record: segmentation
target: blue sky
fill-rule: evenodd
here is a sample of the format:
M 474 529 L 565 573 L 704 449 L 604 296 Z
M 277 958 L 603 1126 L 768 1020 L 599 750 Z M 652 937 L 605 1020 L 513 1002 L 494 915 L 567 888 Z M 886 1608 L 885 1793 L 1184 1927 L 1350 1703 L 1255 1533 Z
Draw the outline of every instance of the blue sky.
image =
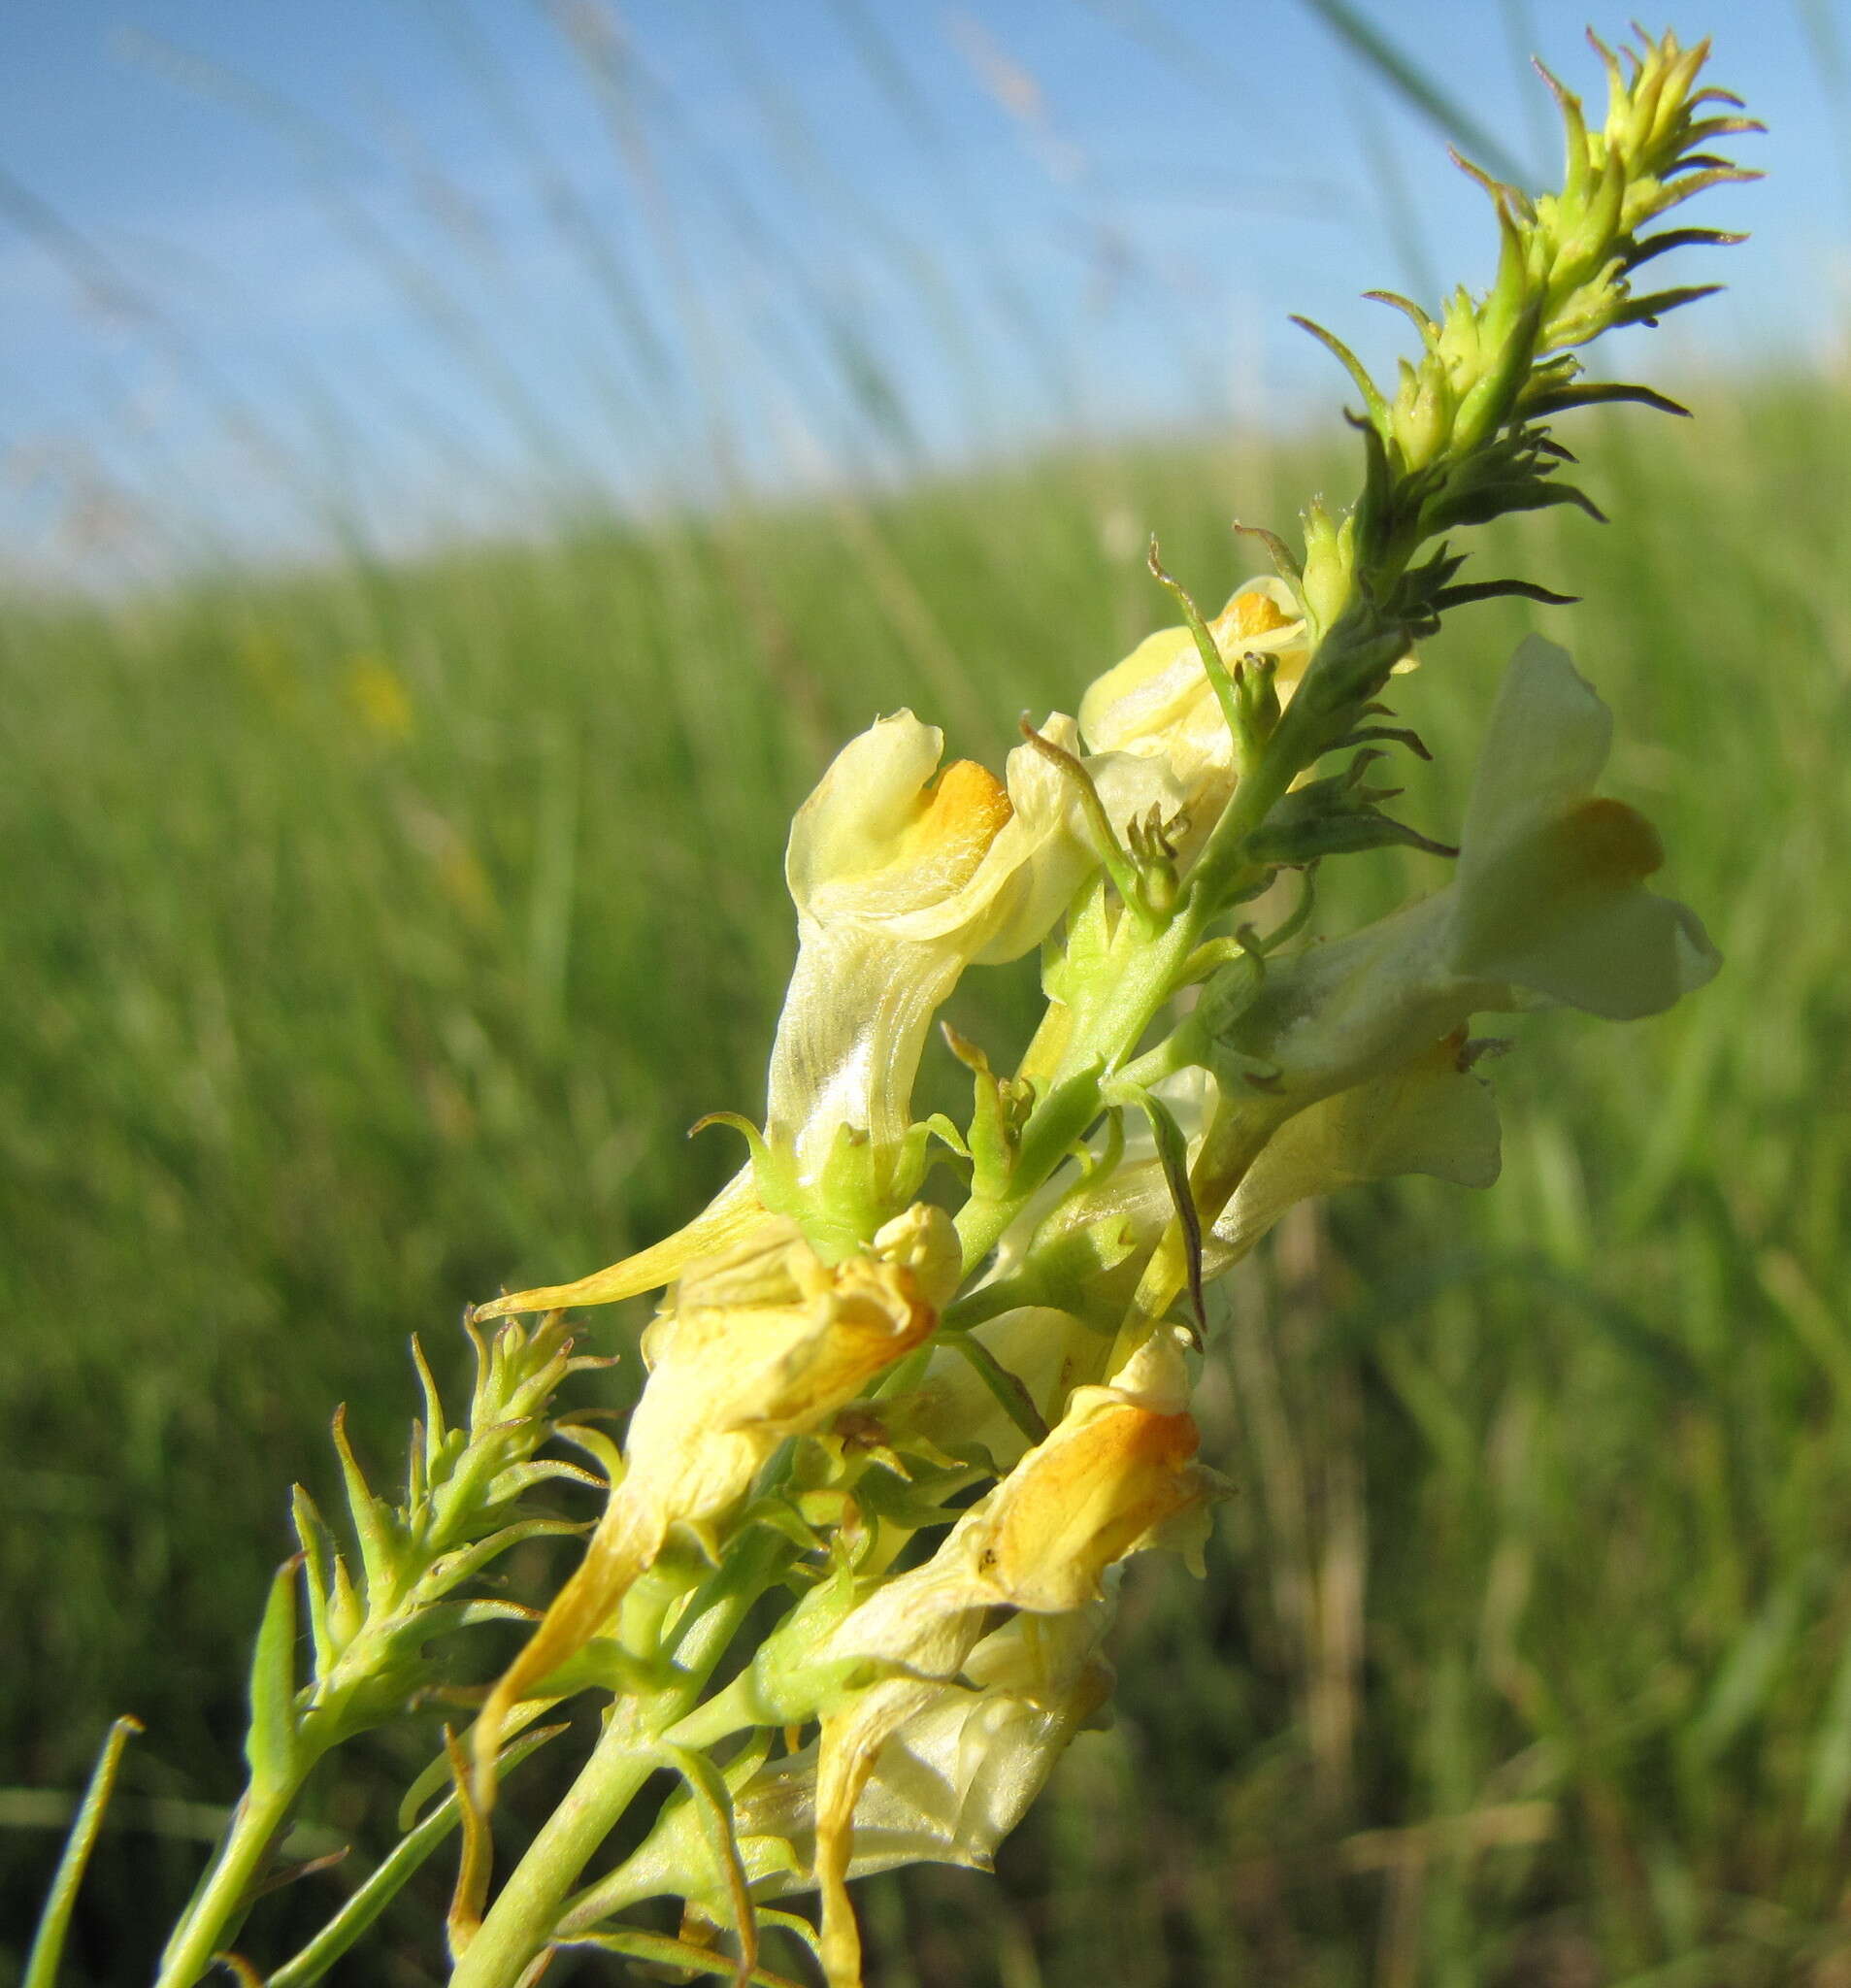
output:
M 13 577 L 116 582 L 239 551 L 297 557 L 356 535 L 384 549 L 543 521 L 583 501 L 637 505 L 843 479 L 887 480 L 1081 428 L 1109 434 L 1189 422 L 1290 424 L 1342 394 L 1337 373 L 1285 319 L 1305 311 L 1384 364 L 1400 347 L 1399 321 L 1356 293 L 1485 278 L 1493 241 L 1482 197 L 1446 164 L 1442 137 L 1364 72 L 1310 10 L 1290 0 L 659 0 L 627 8 L 508 0 L 20 0 L 0 21 L 0 537 Z M 1835 364 L 1847 316 L 1851 12 L 1843 0 L 1692 0 L 1677 25 L 1715 38 L 1714 73 L 1773 128 L 1740 149 L 1769 181 L 1708 197 L 1705 222 L 1753 228 L 1755 241 L 1675 281 L 1728 276 L 1733 289 L 1659 332 L 1654 377 L 1766 363 Z M 1364 10 L 1431 69 L 1531 177 L 1553 169 L 1550 110 L 1519 48 L 1598 96 L 1584 0 L 1368 0 Z

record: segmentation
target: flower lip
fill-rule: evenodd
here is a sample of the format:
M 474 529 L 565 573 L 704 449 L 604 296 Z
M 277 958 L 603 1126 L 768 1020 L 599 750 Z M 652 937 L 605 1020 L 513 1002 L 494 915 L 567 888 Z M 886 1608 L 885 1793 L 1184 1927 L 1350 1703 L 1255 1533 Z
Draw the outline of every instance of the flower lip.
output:
M 1666 858 L 1663 843 L 1652 824 L 1629 805 L 1609 797 L 1594 797 L 1568 812 L 1557 826 L 1564 871 L 1581 876 L 1588 883 L 1610 883 L 1641 879 L 1663 868 Z

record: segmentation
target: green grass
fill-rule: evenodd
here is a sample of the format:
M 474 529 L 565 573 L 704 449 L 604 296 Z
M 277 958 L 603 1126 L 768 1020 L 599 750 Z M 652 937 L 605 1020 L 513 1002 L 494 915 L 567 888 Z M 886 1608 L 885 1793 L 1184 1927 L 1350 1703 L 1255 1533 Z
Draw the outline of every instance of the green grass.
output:
M 724 1135 L 680 1136 L 706 1110 L 753 1109 L 792 934 L 777 867 L 787 814 L 842 737 L 901 701 L 946 723 L 954 749 L 996 755 L 1023 706 L 1064 705 L 1162 614 L 1134 545 L 1145 528 L 1205 596 L 1246 571 L 1228 513 L 1285 524 L 1299 495 L 1350 487 L 1349 467 L 1199 447 L 1074 456 L 906 495 L 629 531 L 579 524 L 542 546 L 217 584 L 89 611 L 14 605 L 0 623 L 0 872 L 7 879 L 7 996 L 0 1004 L 0 1253 L 12 1313 L 0 1467 L 5 1779 L 73 1791 L 115 1712 L 146 1718 L 80 1910 L 70 1981 L 139 1980 L 200 1859 L 198 1812 L 237 1790 L 240 1674 L 295 1477 L 328 1488 L 327 1413 L 347 1399 L 363 1455 L 390 1468 L 414 1401 L 403 1342 L 415 1328 L 455 1375 L 463 1302 L 599 1264 L 675 1222 L 734 1160 Z M 1537 1016 L 1496 1073 L 1507 1129 L 1505 1180 L 1486 1197 L 1416 1182 L 1299 1217 L 1237 1281 L 1202 1401 L 1210 1455 L 1237 1479 L 1204 1586 L 1153 1560 L 1129 1582 L 1116 1728 L 1082 1740 L 992 1881 L 935 1870 L 870 1887 L 870 1941 L 885 1987 L 1052 1983 L 1753 1985 L 1851 1979 L 1851 599 L 1840 568 L 1851 407 L 1819 389 L 1706 381 L 1692 428 L 1629 414 L 1572 435 L 1614 526 L 1550 520 L 1484 547 L 1477 575 L 1515 570 L 1587 597 L 1542 616 L 1620 714 L 1611 786 L 1653 815 L 1672 851 L 1667 886 L 1703 910 L 1729 959 L 1725 977 L 1669 1017 L 1627 1028 Z M 1409 817 L 1446 833 L 1519 612 L 1467 610 L 1396 699 L 1438 754 L 1410 780 Z M 417 1752 L 374 1742 L 315 1792 L 319 1818 L 375 1849 Z M 57 1848 L 33 1803 L 0 1790 L 0 1926 L 23 1927 Z M 1324 905 L 1346 923 L 1438 877 L 1433 858 L 1359 858 Z M 358 1980 L 434 1980 L 438 1872 Z M 1029 968 L 960 995 L 961 1021 L 1005 1049 L 1033 991 Z M 342 1892 L 336 1872 L 265 1907 L 248 1938 L 277 1954 Z

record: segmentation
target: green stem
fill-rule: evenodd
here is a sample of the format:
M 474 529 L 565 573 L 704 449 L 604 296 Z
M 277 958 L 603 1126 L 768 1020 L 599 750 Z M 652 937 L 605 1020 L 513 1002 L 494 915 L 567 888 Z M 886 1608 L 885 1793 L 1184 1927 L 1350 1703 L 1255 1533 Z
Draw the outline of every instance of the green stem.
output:
M 215 1957 L 234 1932 L 250 1901 L 251 1889 L 272 1847 L 287 1822 L 289 1810 L 305 1776 L 298 1776 L 259 1798 L 248 1791 L 241 1801 L 209 1875 L 164 1953 L 154 1988 L 190 1988 L 211 1969 Z
M 1193 868 L 1185 895 L 1166 928 L 1149 934 L 1127 918 L 1114 947 L 1116 972 L 1102 1001 L 1075 1014 L 1054 1082 L 1024 1130 L 1007 1197 L 973 1197 L 956 1218 L 967 1276 L 982 1262 L 1026 1203 L 1083 1134 L 1101 1110 L 1101 1078 L 1121 1067 L 1176 987 L 1200 938 L 1232 893 L 1245 868 L 1243 845 L 1287 790 L 1305 761 L 1288 717 L 1275 732 L 1261 762 L 1240 782 Z
M 586 1866 L 660 1763 L 659 1736 L 689 1714 L 743 1620 L 793 1548 L 775 1534 L 752 1535 L 711 1586 L 711 1602 L 703 1608 L 698 1597 L 674 1651 L 675 1682 L 648 1698 L 618 1701 L 584 1769 L 517 1864 L 452 1973 L 450 1988 L 512 1988 L 552 1938 L 562 1907 Z

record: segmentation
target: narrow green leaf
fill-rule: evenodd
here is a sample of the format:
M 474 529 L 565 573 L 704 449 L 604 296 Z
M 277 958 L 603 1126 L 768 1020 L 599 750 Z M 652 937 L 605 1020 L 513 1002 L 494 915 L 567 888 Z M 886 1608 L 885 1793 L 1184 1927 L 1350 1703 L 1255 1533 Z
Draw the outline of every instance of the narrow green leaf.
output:
M 1631 403 L 1646 406 L 1678 416 L 1689 417 L 1690 410 L 1663 393 L 1642 384 L 1616 382 L 1579 382 L 1543 393 L 1524 404 L 1523 413 L 1526 419 L 1544 419 L 1558 413 L 1579 408 L 1606 404 Z
M 273 1579 L 255 1644 L 249 1681 L 250 1719 L 245 1748 L 253 1793 L 265 1795 L 288 1788 L 299 1775 L 298 1732 L 295 1710 L 297 1612 L 296 1582 L 304 1558 L 299 1554 L 281 1565 Z
M 1835 1837 L 1840 1830 L 1851 1794 L 1851 1639 L 1847 1640 L 1838 1659 L 1821 1728 L 1812 1749 L 1813 1763 L 1802 1814 L 1808 1831 L 1822 1837 Z
M 701 1752 L 665 1743 L 662 1750 L 666 1760 L 682 1777 L 701 1819 L 703 1836 L 726 1888 L 734 1921 L 734 1930 L 743 1949 L 739 1971 L 747 1975 L 757 1957 L 757 1926 L 750 1895 L 750 1883 L 741 1852 L 731 1792 L 719 1772 Z
M 1805 1606 L 1812 1584 L 1808 1570 L 1776 1587 L 1758 1613 L 1741 1629 L 1715 1676 L 1708 1695 L 1689 1728 L 1689 1748 L 1694 1761 L 1705 1765 L 1714 1761 L 1766 1706 L 1801 1627 Z
M 1202 1262 L 1203 1246 L 1201 1222 L 1189 1180 L 1187 1143 L 1179 1126 L 1167 1105 L 1148 1090 L 1133 1085 L 1134 1099 L 1149 1121 L 1158 1154 L 1184 1240 L 1187 1284 L 1199 1340 L 1206 1338 L 1206 1320 Z
M 1384 436 L 1388 433 L 1390 411 L 1384 398 L 1361 361 L 1341 340 L 1309 318 L 1294 314 L 1289 320 L 1311 335 L 1339 361 L 1365 398 L 1371 421 L 1376 432 Z
M 970 1333 L 958 1333 L 943 1342 L 958 1351 L 969 1363 L 1008 1415 L 1033 1444 L 1046 1440 L 1048 1428 L 1021 1380 L 998 1362 L 993 1354 Z
M 126 1715 L 116 1720 L 105 1740 L 70 1831 L 43 1906 L 19 1988 L 53 1988 L 77 1898 L 101 1825 L 127 1740 L 143 1731 L 140 1721 Z
M 1635 270 L 1660 255 L 1686 247 L 1712 247 L 1736 246 L 1750 239 L 1745 233 L 1704 228 L 1667 229 L 1657 235 L 1636 242 L 1627 257 L 1628 270 Z
M 1448 858 L 1457 857 L 1458 847 L 1439 843 L 1370 807 L 1258 831 L 1248 844 L 1256 860 L 1283 866 L 1307 865 L 1327 855 L 1352 853 L 1388 846 L 1406 846 Z
M 537 1538 L 568 1536 L 582 1533 L 587 1527 L 580 1522 L 537 1517 L 512 1523 L 484 1539 L 432 1563 L 415 1591 L 434 1600 L 479 1573 L 500 1555 L 526 1541 Z
M 1564 606 L 1575 604 L 1578 598 L 1555 591 L 1537 583 L 1515 579 L 1462 583 L 1445 587 L 1434 595 L 1433 604 L 1437 611 L 1444 612 L 1456 607 L 1495 598 L 1507 597 L 1523 598 L 1545 605 Z
M 1280 536 L 1267 528 L 1247 524 L 1237 518 L 1231 521 L 1231 528 L 1239 534 L 1258 539 L 1266 547 L 1276 574 L 1296 590 L 1302 585 L 1304 575 L 1302 562 Z
M 1430 345 L 1439 336 L 1440 326 L 1420 305 L 1401 293 L 1380 289 L 1373 289 L 1363 292 L 1366 299 L 1382 303 L 1402 313 L 1415 325 L 1425 343 Z

